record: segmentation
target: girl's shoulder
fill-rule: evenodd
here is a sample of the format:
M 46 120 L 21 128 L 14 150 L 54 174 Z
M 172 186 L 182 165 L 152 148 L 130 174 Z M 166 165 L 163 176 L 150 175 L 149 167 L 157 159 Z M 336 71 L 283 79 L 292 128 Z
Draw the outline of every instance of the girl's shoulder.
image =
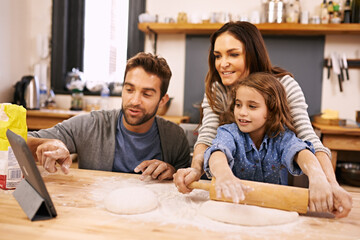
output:
M 228 133 L 234 134 L 236 133 L 237 135 L 240 131 L 241 132 L 238 127 L 236 123 L 229 123 L 231 124 L 226 124 L 219 126 L 218 131 L 218 132 L 221 131 L 230 132 Z

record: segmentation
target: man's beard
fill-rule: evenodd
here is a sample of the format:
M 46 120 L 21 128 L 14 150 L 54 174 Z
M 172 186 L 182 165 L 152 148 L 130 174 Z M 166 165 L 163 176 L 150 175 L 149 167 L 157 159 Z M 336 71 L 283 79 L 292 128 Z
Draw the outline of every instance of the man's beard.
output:
M 137 110 L 141 110 L 142 113 L 144 113 L 144 110 L 140 108 L 135 107 L 131 105 L 125 106 L 127 107 L 122 106 L 122 110 L 126 123 L 132 126 L 138 126 L 145 123 L 150 120 L 150 119 L 156 115 L 159 105 L 160 104 L 158 104 L 153 112 L 146 114 L 145 114 L 140 118 L 132 118 L 129 116 L 127 116 L 126 110 L 130 108 L 136 108 Z

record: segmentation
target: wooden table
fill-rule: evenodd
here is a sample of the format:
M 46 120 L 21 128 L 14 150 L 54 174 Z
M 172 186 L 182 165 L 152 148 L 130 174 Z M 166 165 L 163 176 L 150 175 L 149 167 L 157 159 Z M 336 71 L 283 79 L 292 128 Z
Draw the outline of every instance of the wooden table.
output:
M 0 239 L 35 239 L 39 240 L 76 239 L 157 239 L 161 240 L 178 239 L 286 239 L 360 239 L 360 192 L 351 192 L 354 202 L 352 211 L 346 219 L 330 219 L 301 216 L 297 222 L 278 226 L 260 227 L 237 227 L 235 231 L 221 231 L 216 228 L 205 229 L 195 225 L 188 225 L 169 223 L 153 218 L 146 218 L 144 214 L 136 220 L 107 212 L 101 204 L 105 193 L 126 181 L 135 183 L 140 182 L 137 175 L 98 171 L 71 169 L 70 175 L 65 175 L 58 173 L 43 177 L 56 208 L 58 216 L 50 220 L 30 222 L 12 195 L 12 191 L 0 190 Z M 149 186 L 167 186 L 175 191 L 176 199 L 183 199 L 181 204 L 173 206 L 175 212 L 183 206 L 197 200 L 189 195 L 183 195 L 177 192 L 174 186 L 171 182 L 154 183 L 150 182 Z M 165 212 L 160 212 L 165 219 L 169 214 Z M 182 216 L 181 212 L 177 221 L 181 221 Z M 183 216 L 187 216 L 185 210 Z M 232 227 L 232 225 L 222 224 Z
M 314 128 L 319 129 L 321 133 L 322 137 L 322 142 L 324 146 L 330 149 L 332 156 L 331 161 L 334 168 L 336 168 L 337 158 L 337 153 L 342 150 L 349 151 L 360 151 L 360 128 L 350 128 L 339 126 L 325 125 L 313 122 Z
M 32 130 L 36 130 L 49 128 L 65 120 L 77 115 L 87 113 L 89 112 L 84 111 L 74 111 L 58 109 L 44 109 L 40 110 L 27 110 L 27 123 L 28 129 Z M 189 122 L 190 116 L 160 116 L 177 124 Z

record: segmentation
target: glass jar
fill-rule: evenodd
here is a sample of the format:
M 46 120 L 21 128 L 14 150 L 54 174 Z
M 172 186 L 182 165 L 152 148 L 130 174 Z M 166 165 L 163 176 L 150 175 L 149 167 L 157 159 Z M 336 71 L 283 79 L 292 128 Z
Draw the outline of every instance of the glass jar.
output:
M 75 89 L 72 91 L 71 106 L 70 110 L 79 111 L 83 110 L 83 103 L 84 101 L 83 96 L 83 92 L 76 89 Z

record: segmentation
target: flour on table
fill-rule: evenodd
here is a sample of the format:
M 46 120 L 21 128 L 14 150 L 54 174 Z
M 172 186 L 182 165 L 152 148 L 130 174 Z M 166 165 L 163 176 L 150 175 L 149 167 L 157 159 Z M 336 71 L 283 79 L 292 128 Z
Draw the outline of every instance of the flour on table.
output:
M 119 214 L 138 214 L 148 212 L 155 209 L 158 205 L 158 201 L 156 195 L 150 190 L 144 187 L 127 187 L 123 188 L 119 188 L 111 192 L 104 200 L 104 204 L 106 209 L 111 212 Z
M 230 203 L 226 202 L 214 201 L 210 200 L 204 203 L 203 203 L 200 209 L 200 214 L 214 220 L 226 223 L 241 225 L 246 226 L 263 226 L 284 224 L 293 222 L 298 219 L 298 212 L 291 212 L 261 207 L 248 205 Z
M 256 231 L 254 231 L 254 227 L 241 225 L 231 224 L 213 220 L 200 213 L 201 206 L 210 199 L 208 191 L 198 189 L 194 189 L 190 194 L 183 194 L 178 191 L 173 182 L 153 180 L 149 181 L 141 181 L 136 178 L 125 178 L 121 176 L 113 176 L 111 177 L 105 177 L 97 178 L 97 181 L 91 184 L 91 192 L 83 192 L 83 197 L 87 199 L 98 208 L 102 209 L 109 213 L 108 221 L 115 221 L 119 218 L 134 222 L 134 227 L 138 224 L 155 223 L 162 225 L 166 225 L 171 224 L 181 231 L 187 227 L 195 227 L 202 231 L 210 231 L 214 232 L 225 233 L 224 238 L 226 240 L 242 239 L 241 233 L 245 231 L 252 231 L 252 236 L 256 239 L 264 239 L 268 236 L 273 235 L 275 230 L 279 235 L 283 232 L 292 232 L 303 220 L 300 216 L 297 222 L 290 222 L 286 224 L 255 227 Z M 146 188 L 152 191 L 156 196 L 158 204 L 154 210 L 140 214 L 115 214 L 106 210 L 104 198 L 116 188 L 139 187 Z M 105 226 L 108 222 L 98 223 Z M 61 198 L 61 202 L 64 204 L 64 198 Z M 69 203 L 65 202 L 69 205 L 74 203 Z

